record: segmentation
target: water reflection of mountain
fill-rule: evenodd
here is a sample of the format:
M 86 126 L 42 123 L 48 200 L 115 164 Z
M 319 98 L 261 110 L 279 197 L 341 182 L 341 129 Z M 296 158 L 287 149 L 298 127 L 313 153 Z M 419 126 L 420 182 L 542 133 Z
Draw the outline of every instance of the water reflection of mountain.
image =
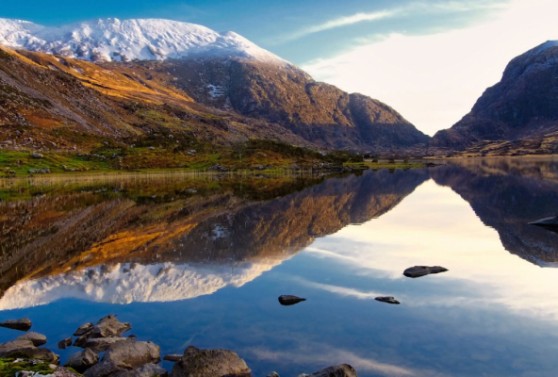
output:
M 380 171 L 342 178 L 334 178 L 276 199 L 261 201 L 245 199 L 231 191 L 173 197 L 160 192 L 156 198 L 166 197 L 170 200 L 149 200 L 108 195 L 93 191 L 38 196 L 29 200 L 0 204 L 3 227 L 13 232 L 2 232 L 2 244 L 8 246 L 2 252 L 0 283 L 4 290 L 11 287 L 0 301 L 0 308 L 18 307 L 44 303 L 67 295 L 103 301 L 116 302 L 173 300 L 207 294 L 227 285 L 241 285 L 268 270 L 312 242 L 314 238 L 332 233 L 351 223 L 360 223 L 389 211 L 428 177 L 425 171 Z
M 558 209 L 558 165 L 551 163 L 542 164 L 536 161 L 497 160 L 489 161 L 459 166 L 446 166 L 431 170 L 431 176 L 439 184 L 450 187 L 472 206 L 474 211 L 484 224 L 497 230 L 503 245 L 509 252 L 540 266 L 549 266 L 558 262 L 558 235 L 527 223 L 542 217 L 554 215 Z

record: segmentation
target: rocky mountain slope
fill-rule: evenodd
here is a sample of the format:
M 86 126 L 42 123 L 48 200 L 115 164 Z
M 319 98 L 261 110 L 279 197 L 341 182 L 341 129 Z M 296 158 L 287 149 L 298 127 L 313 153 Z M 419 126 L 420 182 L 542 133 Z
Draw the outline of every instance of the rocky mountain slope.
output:
M 79 142 L 89 138 L 89 144 L 98 144 L 99 137 L 121 140 L 136 140 L 156 134 L 172 135 L 179 146 L 184 139 L 233 144 L 252 139 L 265 139 L 317 149 L 349 149 L 357 151 L 378 153 L 407 148 L 421 148 L 429 139 L 387 105 L 362 95 L 346 93 L 330 85 L 316 82 L 301 70 L 234 33 L 218 33 L 202 26 L 163 20 L 129 20 L 107 19 L 56 28 L 49 28 L 27 22 L 2 19 L 0 23 L 0 43 L 20 50 L 3 49 L 0 61 L 0 99 L 4 105 L 0 114 L 0 124 L 4 125 L 0 143 L 5 148 L 12 146 L 51 148 L 83 147 Z M 48 55 L 27 50 L 56 54 Z
M 468 148 L 480 154 L 515 154 L 538 153 L 558 153 L 558 41 L 549 41 L 513 59 L 506 68 L 500 82 L 485 91 L 468 114 L 450 129 L 438 132 L 433 138 L 432 145 L 445 148 L 462 150 Z

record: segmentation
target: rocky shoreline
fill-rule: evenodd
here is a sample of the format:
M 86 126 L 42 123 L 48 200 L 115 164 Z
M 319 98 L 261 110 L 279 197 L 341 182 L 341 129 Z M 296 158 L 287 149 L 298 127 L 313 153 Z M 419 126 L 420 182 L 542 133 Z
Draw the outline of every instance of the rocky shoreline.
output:
M 43 347 L 47 342 L 46 336 L 30 330 L 33 322 L 26 318 L 1 322 L 0 326 L 26 332 L 10 341 L 0 344 L 0 375 L 18 377 L 70 377 L 74 376 L 99 377 L 248 377 L 253 375 L 248 365 L 233 351 L 222 349 L 200 349 L 189 345 L 182 354 L 165 355 L 161 358 L 160 347 L 153 342 L 138 340 L 134 335 L 124 336 L 131 328 L 130 324 L 119 320 L 113 315 L 107 315 L 99 320 L 96 324 L 86 323 L 76 329 L 72 336 L 58 341 L 58 348 L 63 349 L 71 346 L 82 348 L 70 356 L 64 365 L 60 366 L 60 357 L 53 351 Z M 341 364 L 323 369 L 310 374 L 302 373 L 302 377 L 356 377 L 357 373 L 353 367 L 347 364 Z M 175 363 L 169 372 L 160 365 L 161 359 Z M 267 377 L 279 377 L 278 372 L 270 371 Z

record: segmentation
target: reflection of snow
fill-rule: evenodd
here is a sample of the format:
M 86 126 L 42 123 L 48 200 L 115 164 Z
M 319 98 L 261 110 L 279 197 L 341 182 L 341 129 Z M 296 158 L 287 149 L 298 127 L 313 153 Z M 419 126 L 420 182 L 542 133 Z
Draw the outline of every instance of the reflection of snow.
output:
M 8 289 L 0 301 L 0 310 L 23 308 L 46 304 L 62 298 L 76 298 L 88 300 L 123 304 L 134 302 L 161 302 L 181 300 L 211 294 L 227 286 L 239 287 L 251 281 L 281 262 L 281 259 L 260 260 L 258 263 L 244 262 L 219 265 L 201 265 L 164 263 L 148 265 L 133 263 L 124 263 L 107 266 L 98 266 L 68 273 L 20 282 Z

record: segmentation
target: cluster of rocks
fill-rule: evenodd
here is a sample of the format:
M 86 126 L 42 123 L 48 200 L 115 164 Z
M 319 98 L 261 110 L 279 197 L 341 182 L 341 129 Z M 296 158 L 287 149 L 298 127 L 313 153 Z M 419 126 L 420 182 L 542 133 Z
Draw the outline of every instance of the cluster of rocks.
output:
M 166 355 L 163 360 L 172 361 L 174 365 L 170 373 L 159 365 L 161 359 L 159 346 L 149 341 L 138 341 L 134 335 L 123 337 L 124 333 L 131 329 L 131 324 L 119 321 L 114 315 L 108 315 L 97 322 L 97 324 L 87 323 L 79 327 L 72 336 L 60 341 L 57 346 L 62 349 L 72 346 L 82 348 L 82 350 L 71 355 L 63 367 L 59 366 L 59 356 L 47 349 L 40 347 L 47 343 L 47 339 L 44 335 L 33 332 L 28 332 L 9 342 L 0 344 L 0 358 L 12 359 L 14 363 L 28 360 L 34 365 L 38 362 L 47 363 L 52 371 L 49 375 L 39 374 L 29 371 L 18 371 L 16 377 L 30 376 L 69 377 L 81 375 L 88 377 L 213 377 L 251 377 L 252 373 L 246 362 L 233 351 L 221 349 L 208 349 L 204 350 L 191 346 L 187 347 L 182 355 Z M 352 366 L 346 364 L 336 365 L 310 374 L 303 374 L 308 377 L 357 377 L 356 372 Z M 0 326 L 27 332 L 32 326 L 30 319 L 22 319 L 2 322 Z M 279 377 L 278 372 L 272 372 L 270 376 Z

